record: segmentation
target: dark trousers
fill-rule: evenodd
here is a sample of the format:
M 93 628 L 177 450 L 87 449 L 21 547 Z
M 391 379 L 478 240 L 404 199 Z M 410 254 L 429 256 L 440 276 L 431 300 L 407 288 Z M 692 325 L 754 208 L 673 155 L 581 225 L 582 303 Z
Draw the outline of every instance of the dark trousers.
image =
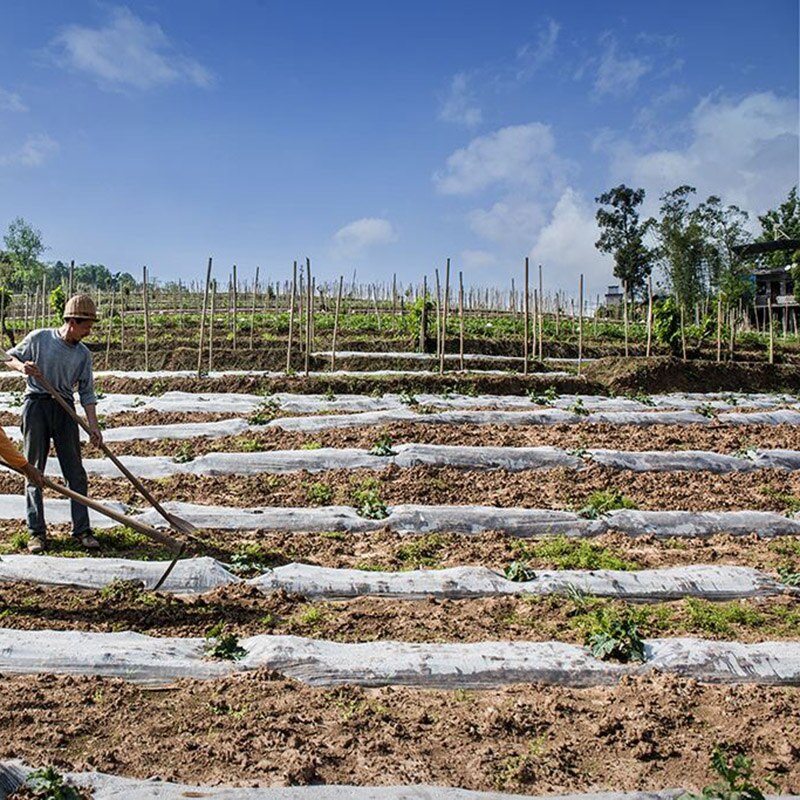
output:
M 27 396 L 23 404 L 21 429 L 24 437 L 23 451 L 27 460 L 44 472 L 52 439 L 62 473 L 68 485 L 74 491 L 86 496 L 88 487 L 87 475 L 82 465 L 78 427 L 63 408 L 48 395 Z M 42 535 L 46 533 L 46 524 L 44 516 L 42 490 L 31 483 L 26 483 L 26 516 L 28 528 L 31 534 Z M 73 535 L 79 536 L 91 530 L 87 507 L 71 499 L 71 511 Z

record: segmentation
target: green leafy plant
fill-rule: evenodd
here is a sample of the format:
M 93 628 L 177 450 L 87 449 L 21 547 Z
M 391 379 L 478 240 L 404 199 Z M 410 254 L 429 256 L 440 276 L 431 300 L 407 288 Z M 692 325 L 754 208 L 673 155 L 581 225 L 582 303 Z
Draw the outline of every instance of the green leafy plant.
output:
M 405 405 L 412 406 L 416 406 L 419 404 L 416 398 L 413 393 L 409 390 L 404 390 L 400 392 L 399 397 L 400 402 Z
M 127 602 L 136 601 L 140 599 L 144 591 L 144 584 L 140 581 L 115 578 L 100 590 L 100 596 L 104 601 Z
M 532 389 L 528 391 L 528 397 L 534 404 L 541 405 L 551 405 L 560 397 L 555 387 L 551 385 L 541 393 L 538 389 Z
M 613 570 L 629 570 L 638 569 L 639 565 L 635 562 L 624 560 L 607 549 L 584 539 L 576 539 L 561 535 L 533 543 L 522 540 L 515 540 L 512 544 L 512 548 L 519 557 L 529 561 L 534 559 L 552 563 L 557 569 L 586 570 L 608 569 Z
M 323 395 L 323 399 L 328 402 L 336 400 L 336 395 L 333 390 L 331 386 L 329 385 Z
M 360 488 L 353 491 L 352 495 L 356 508 L 357 514 L 362 517 L 377 520 L 384 519 L 389 516 L 389 512 L 385 503 L 381 498 L 378 484 L 372 481 L 365 481 Z
M 271 568 L 277 563 L 283 563 L 287 560 L 283 553 L 273 550 L 269 550 L 257 543 L 250 543 L 242 546 L 231 556 L 229 565 L 231 570 L 238 574 L 244 574 L 261 573 Z
M 81 800 L 81 796 L 77 789 L 65 782 L 63 776 L 51 766 L 31 771 L 26 778 L 26 787 L 30 794 L 39 800 Z
M 574 402 L 569 408 L 570 411 L 575 414 L 581 416 L 588 416 L 590 412 L 585 406 L 583 401 L 581 398 L 577 398 Z
M 696 413 L 697 413 L 707 418 L 712 419 L 714 418 L 715 412 L 714 408 L 711 406 L 706 404 L 702 404 L 695 409 Z
M 368 452 L 372 455 L 385 457 L 398 455 L 392 448 L 392 438 L 389 434 L 384 432 L 374 441 L 373 445 Z
M 322 445 L 319 442 L 314 441 L 301 444 L 299 449 L 304 450 L 314 450 L 321 449 Z
M 778 573 L 781 583 L 787 586 L 794 587 L 800 587 L 800 571 L 794 570 L 791 566 L 783 565 L 778 568 Z
M 591 624 L 586 632 L 585 643 L 590 649 L 594 657 L 603 660 L 611 659 L 627 663 L 633 660 L 645 661 L 644 644 L 640 636 L 636 622 L 628 611 L 621 613 L 610 607 L 602 607 L 593 611 Z
M 265 398 L 249 417 L 248 422 L 254 425 L 265 425 L 272 421 L 277 416 L 280 411 L 280 405 L 278 401 L 273 398 Z
M 577 513 L 582 517 L 589 519 L 596 519 L 604 515 L 613 510 L 624 509 L 635 509 L 637 506 L 632 500 L 626 497 L 618 490 L 612 489 L 613 490 L 600 491 L 592 493 L 588 498 L 584 506 L 579 509 Z
M 527 562 L 515 560 L 505 567 L 504 574 L 506 579 L 510 581 L 519 582 L 526 582 L 535 579 L 535 571 L 528 567 Z
M 711 758 L 711 766 L 720 779 L 714 784 L 704 787 L 699 795 L 690 793 L 686 793 L 680 796 L 677 800 L 764 800 L 764 793 L 752 781 L 753 763 L 752 759 L 740 754 L 734 755 L 730 760 L 726 751 L 721 746 L 715 746 Z
M 205 654 L 210 657 L 215 659 L 236 661 L 241 659 L 247 655 L 247 651 L 239 645 L 237 637 L 233 634 L 224 633 L 224 623 L 219 623 L 210 629 L 206 636 Z
M 394 554 L 396 559 L 413 568 L 436 566 L 440 560 L 440 552 L 446 544 L 445 540 L 441 535 L 433 533 L 416 536 L 410 541 L 398 547 Z
M 306 492 L 307 501 L 312 504 L 319 505 L 329 505 L 333 497 L 333 490 L 331 486 L 325 483 L 320 482 L 316 482 L 308 486 Z
M 178 446 L 177 451 L 172 460 L 176 463 L 187 463 L 193 461 L 195 458 L 195 453 L 191 441 L 184 441 Z

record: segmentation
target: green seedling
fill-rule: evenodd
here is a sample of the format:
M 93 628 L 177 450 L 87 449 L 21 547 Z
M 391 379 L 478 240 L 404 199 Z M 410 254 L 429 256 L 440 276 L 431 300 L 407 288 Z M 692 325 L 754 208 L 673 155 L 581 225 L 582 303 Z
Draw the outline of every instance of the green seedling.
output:
M 711 757 L 711 766 L 718 776 L 720 780 L 713 784 L 703 788 L 701 794 L 684 793 L 677 800 L 764 800 L 764 793 L 752 781 L 753 763 L 752 759 L 740 754 L 735 755 L 729 762 L 728 753 L 721 747 L 716 745 Z
M 588 416 L 590 412 L 585 406 L 583 401 L 581 398 L 577 398 L 574 402 L 569 408 L 570 411 L 575 414 L 581 416 Z
M 301 444 L 299 449 L 304 450 L 315 450 L 320 449 L 323 447 L 319 442 L 314 441 Z
M 307 487 L 306 496 L 308 502 L 315 505 L 329 505 L 333 498 L 333 491 L 332 487 L 325 483 L 320 482 L 316 482 Z
M 639 633 L 637 624 L 628 612 L 620 613 L 611 608 L 594 609 L 592 622 L 586 632 L 585 643 L 590 649 L 593 656 L 601 660 L 611 659 L 626 663 L 634 660 L 645 662 L 644 645 Z
M 411 406 L 415 406 L 419 405 L 418 401 L 412 392 L 408 390 L 403 390 L 399 395 L 399 401 L 405 405 Z
M 532 403 L 539 405 L 552 405 L 555 401 L 559 399 L 559 395 L 554 386 L 550 386 L 541 393 L 538 389 L 532 389 L 528 391 L 528 396 Z
M 794 514 L 800 512 L 800 498 L 788 493 L 783 493 L 777 490 L 769 484 L 760 487 L 760 492 L 766 496 L 776 501 L 781 504 L 786 512 Z
M 100 590 L 100 598 L 106 601 L 121 602 L 135 602 L 140 600 L 144 591 L 144 584 L 140 581 L 115 578 Z
M 247 651 L 239 645 L 237 637 L 233 634 L 228 634 L 224 633 L 224 623 L 217 623 L 206 635 L 205 655 L 215 659 L 237 661 L 241 659 L 247 655 Z
M 651 396 L 647 394 L 643 393 L 636 393 L 628 396 L 629 398 L 639 403 L 648 406 L 653 407 L 655 406 L 655 402 Z
M 713 407 L 709 405 L 704 404 L 697 407 L 695 412 L 707 418 L 712 419 L 715 415 L 715 411 Z
M 325 391 L 323 395 L 323 399 L 328 402 L 336 400 L 336 395 L 333 390 L 331 386 L 328 386 Z
M 379 485 L 373 480 L 367 480 L 358 488 L 353 491 L 352 495 L 354 503 L 356 507 L 357 514 L 365 518 L 379 520 L 388 517 L 389 513 L 386 505 L 380 495 Z
M 629 498 L 625 497 L 619 490 L 606 490 L 592 493 L 587 500 L 585 505 L 577 511 L 580 516 L 589 519 L 596 519 L 614 510 L 623 509 L 633 509 L 637 508 L 636 504 Z
M 178 446 L 176 454 L 173 458 L 172 461 L 178 464 L 192 462 L 195 458 L 195 454 L 191 441 L 184 441 Z
M 262 445 L 255 439 L 251 437 L 238 437 L 233 443 L 237 450 L 243 452 L 259 452 L 263 450 Z
M 523 561 L 515 561 L 506 566 L 504 573 L 506 579 L 510 581 L 519 582 L 525 582 L 534 580 L 536 576 L 534 571 Z
M 229 565 L 231 570 L 239 575 L 265 572 L 271 568 L 277 563 L 283 563 L 287 560 L 284 554 L 278 551 L 265 549 L 262 545 L 254 543 L 241 546 L 231 557 Z
M 373 445 L 368 452 L 372 455 L 385 457 L 398 455 L 392 448 L 392 438 L 388 433 L 384 433 L 375 440 Z
M 416 537 L 411 541 L 397 548 L 394 554 L 396 559 L 413 568 L 436 566 L 440 560 L 440 552 L 444 547 L 446 542 L 440 534 L 431 533 Z
M 62 775 L 51 766 L 30 772 L 26 779 L 26 787 L 31 796 L 40 800 L 81 800 L 81 796 L 76 788 L 66 783 Z
M 254 425 L 265 425 L 272 421 L 277 416 L 280 411 L 280 404 L 273 398 L 265 398 L 249 417 L 248 422 Z
M 795 587 L 800 587 L 800 571 L 794 571 L 791 566 L 784 565 L 778 568 L 778 573 L 781 583 L 786 586 Z

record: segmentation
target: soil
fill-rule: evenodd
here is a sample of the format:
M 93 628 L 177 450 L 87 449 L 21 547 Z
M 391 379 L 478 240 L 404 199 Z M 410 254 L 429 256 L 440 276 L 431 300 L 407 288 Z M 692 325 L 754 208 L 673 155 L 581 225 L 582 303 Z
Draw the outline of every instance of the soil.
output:
M 664 674 L 622 680 L 618 686 L 586 689 L 523 685 L 483 692 L 420 690 L 405 688 L 313 688 L 261 671 L 208 682 L 184 681 L 155 692 L 118 680 L 91 677 L 5 676 L 0 711 L 0 758 L 21 758 L 30 764 L 53 763 L 59 770 L 100 770 L 127 776 L 194 783 L 257 786 L 335 783 L 364 785 L 439 784 L 486 791 L 501 790 L 534 794 L 637 790 L 680 786 L 697 791 L 715 780 L 708 761 L 714 743 L 755 757 L 754 781 L 763 786 L 768 777 L 782 793 L 800 792 L 800 720 L 796 713 L 799 696 L 796 688 L 703 685 Z
M 0 676 L 0 758 L 21 758 L 30 764 L 204 784 L 256 785 L 425 783 L 531 794 L 647 790 L 678 786 L 697 791 L 716 780 L 708 761 L 717 743 L 754 758 L 756 784 L 771 791 L 800 793 L 800 724 L 797 688 L 704 685 L 665 674 L 622 680 L 617 686 L 587 689 L 524 685 L 479 692 L 408 689 L 312 688 L 268 672 L 258 671 L 211 681 L 181 681 L 157 692 L 110 678 L 51 676 Z M 645 636 L 688 635 L 746 641 L 800 638 L 800 612 L 796 595 L 715 605 L 687 601 L 627 607 L 589 598 L 494 598 L 460 601 L 400 601 L 377 598 L 314 602 L 281 593 L 265 596 L 244 585 L 221 588 L 199 599 L 145 593 L 126 585 L 100 591 L 0 583 L 0 625 L 17 628 L 143 631 L 151 635 L 202 636 L 220 620 L 235 635 L 272 632 L 354 641 L 392 638 L 413 641 L 560 640 L 580 643 L 592 611 L 607 604 L 635 615 Z M 328 503 L 354 503 L 354 491 L 370 481 L 386 503 L 474 504 L 579 509 L 596 490 L 617 489 L 642 508 L 709 510 L 755 508 L 783 513 L 794 510 L 800 495 L 800 474 L 773 471 L 725 475 L 705 473 L 633 473 L 592 466 L 580 472 L 563 469 L 515 472 L 427 468 L 219 477 L 178 476 L 146 483 L 160 499 L 242 506 L 308 505 L 329 493 Z M 189 550 L 227 562 L 249 558 L 255 572 L 294 560 L 334 567 L 400 569 L 479 565 L 501 571 L 513 560 L 526 560 L 531 568 L 638 568 L 715 563 L 800 572 L 800 536 L 761 541 L 755 536 L 668 540 L 612 534 L 551 549 L 503 534 L 403 536 L 383 530 L 371 534 L 202 531 Z M 260 391 L 351 392 L 460 389 L 516 394 L 557 383 L 561 392 L 704 390 L 763 390 L 800 386 L 800 375 L 785 365 L 738 365 L 733 369 L 663 358 L 587 366 L 588 377 L 522 379 L 516 375 L 301 379 L 103 379 L 104 391 Z M 218 450 L 289 449 L 313 442 L 322 446 L 368 448 L 386 431 L 393 441 L 636 450 L 706 449 L 730 454 L 753 447 L 800 449 L 800 429 L 788 426 L 735 428 L 723 426 L 442 426 L 407 423 L 306 435 L 265 429 L 237 437 L 191 440 L 195 455 Z M 165 550 L 119 528 L 98 532 L 105 556 L 165 559 Z M 144 413 L 109 417 L 107 424 L 160 424 L 223 418 L 228 415 Z M 124 481 L 90 478 L 90 492 L 145 507 Z M 179 442 L 114 443 L 116 454 L 174 455 Z M 23 552 L 20 521 L 0 522 L 0 552 Z M 77 556 L 65 526 L 52 526 L 52 553 Z M 0 493 L 22 492 L 21 478 L 2 472 Z

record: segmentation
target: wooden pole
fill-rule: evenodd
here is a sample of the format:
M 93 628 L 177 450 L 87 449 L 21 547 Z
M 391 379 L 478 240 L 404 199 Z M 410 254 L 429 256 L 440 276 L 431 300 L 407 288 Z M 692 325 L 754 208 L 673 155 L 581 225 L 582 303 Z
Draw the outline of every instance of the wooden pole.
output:
M 232 348 L 235 352 L 237 348 L 237 295 L 237 268 L 235 263 L 232 268 Z
M 446 258 L 446 262 L 444 295 L 443 300 L 442 325 L 442 336 L 440 358 L 440 373 L 444 372 L 445 364 L 446 334 L 446 328 L 449 304 L 450 276 L 450 258 Z
M 437 348 L 436 350 L 437 356 L 440 360 L 440 374 L 442 370 L 440 355 L 441 351 L 441 292 L 438 268 L 436 268 L 435 271 L 436 293 L 436 336 Z
M 730 315 L 730 329 L 729 352 L 729 358 L 732 363 L 734 356 L 735 332 L 736 321 L 735 310 L 731 308 Z
M 208 359 L 208 372 L 210 373 L 213 368 L 213 347 L 214 329 L 215 305 L 217 286 L 217 282 L 215 278 L 211 284 L 210 309 L 208 330 L 209 336 Z
M 680 331 L 682 346 L 682 352 L 683 360 L 686 361 L 687 359 L 686 347 L 685 326 L 685 306 L 681 302 L 680 313 Z
M 294 320 L 294 314 L 296 297 L 297 283 L 297 261 L 293 261 L 293 273 L 291 291 L 291 296 L 289 314 L 289 325 L 287 349 L 286 368 L 287 373 L 291 370 L 291 356 Z
M 258 284 L 259 278 L 259 267 L 256 266 L 255 276 L 253 286 L 251 313 L 250 335 L 249 340 L 249 349 L 253 351 L 254 345 L 254 337 L 256 313 Z
M 69 274 L 68 297 L 71 297 L 74 293 L 74 267 L 75 263 L 73 258 L 70 263 Z
M 653 303 L 652 280 L 648 275 L 648 308 L 647 313 L 646 344 L 646 357 L 650 357 L 651 353 L 652 332 L 653 312 Z
M 143 265 L 143 285 L 142 289 L 143 297 L 143 313 L 144 335 L 144 345 L 145 367 L 145 371 L 149 371 L 149 315 L 147 267 Z
M 108 319 L 108 323 L 105 358 L 104 367 L 107 371 L 109 367 L 110 350 L 112 336 L 113 320 L 115 305 L 116 289 L 112 286 L 110 309 Z
M 331 353 L 331 372 L 335 371 L 336 347 L 336 343 L 342 294 L 343 284 L 343 276 L 340 275 L 336 302 Z
M 311 273 L 310 260 L 307 256 L 306 261 L 306 296 L 305 347 L 304 370 L 306 376 L 308 376 L 310 371 L 310 351 L 311 329 L 312 299 Z
M 543 362 L 543 322 L 544 310 L 543 306 L 544 300 L 543 292 L 542 269 L 542 265 L 539 263 L 539 297 L 538 302 L 539 306 L 538 317 L 538 349 L 539 361 Z
M 529 369 L 529 348 L 530 326 L 530 300 L 529 277 L 529 258 L 526 256 L 524 266 L 524 285 L 523 308 L 523 374 L 527 376 Z
M 774 329 L 773 318 L 772 299 L 771 294 L 768 297 L 769 332 L 769 341 L 768 360 L 769 364 L 774 364 Z
M 721 363 L 722 343 L 722 297 L 721 292 L 718 294 L 717 305 L 717 355 L 716 359 L 717 363 Z
M 42 305 L 41 309 L 42 313 L 41 318 L 41 328 L 47 327 L 47 294 L 46 290 L 47 280 L 47 276 L 45 272 L 42 276 L 42 283 L 41 287 L 42 297 Z
M 582 272 L 580 275 L 579 290 L 579 308 L 578 331 L 578 376 L 581 376 L 583 348 L 583 305 L 584 283 L 584 276 Z
M 463 273 L 459 270 L 459 369 L 463 372 L 465 368 L 464 363 L 464 298 Z
M 204 334 L 206 313 L 208 304 L 209 292 L 211 279 L 212 263 L 212 259 L 210 256 L 208 260 L 202 311 L 200 318 L 200 325 L 197 368 L 198 378 L 202 376 L 202 361 L 204 342 Z
M 623 293 L 623 317 L 624 339 L 624 354 L 626 358 L 629 356 L 629 339 L 628 316 L 628 289 L 625 281 L 622 281 Z
M 420 318 L 419 347 L 420 353 L 425 353 L 427 344 L 426 340 L 427 326 L 428 322 L 427 317 L 427 276 L 423 276 L 422 303 Z

